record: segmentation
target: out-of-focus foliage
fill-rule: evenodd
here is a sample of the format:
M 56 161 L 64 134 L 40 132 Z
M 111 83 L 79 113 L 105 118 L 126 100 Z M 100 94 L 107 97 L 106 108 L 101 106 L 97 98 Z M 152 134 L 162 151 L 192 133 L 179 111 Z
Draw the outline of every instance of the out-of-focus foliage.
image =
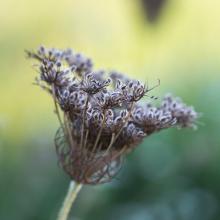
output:
M 218 220 L 220 216 L 220 139 L 219 135 L 220 117 L 220 66 L 219 62 L 220 52 L 220 31 L 219 18 L 220 2 L 216 1 L 168 0 L 161 12 L 159 21 L 153 25 L 146 22 L 141 1 L 117 0 L 106 1 L 90 0 L 68 0 L 58 1 L 9 0 L 1 2 L 0 17 L 0 118 L 0 219 L 9 220 L 38 220 L 55 219 L 68 185 L 69 180 L 58 166 L 53 143 L 54 134 L 58 126 L 53 110 L 53 105 L 49 97 L 38 88 L 32 85 L 34 74 L 30 62 L 24 59 L 24 49 L 36 48 L 40 44 L 64 48 L 71 47 L 81 51 L 97 60 L 96 68 L 116 69 L 154 85 L 159 77 L 162 86 L 152 91 L 152 95 L 160 95 L 167 91 L 182 97 L 184 101 L 195 106 L 196 110 L 203 113 L 198 131 L 187 130 L 179 132 L 175 130 L 167 131 L 149 138 L 126 161 L 120 176 L 110 184 L 94 187 L 84 187 L 72 211 L 72 219 L 81 219 L 110 220 L 114 219 L 139 220 Z
M 157 21 L 158 19 L 159 16 L 160 18 L 161 11 L 164 7 L 164 5 L 166 2 L 166 0 L 142 0 L 143 10 L 144 8 L 143 12 L 145 13 L 146 17 L 146 18 L 148 21 L 153 23 Z

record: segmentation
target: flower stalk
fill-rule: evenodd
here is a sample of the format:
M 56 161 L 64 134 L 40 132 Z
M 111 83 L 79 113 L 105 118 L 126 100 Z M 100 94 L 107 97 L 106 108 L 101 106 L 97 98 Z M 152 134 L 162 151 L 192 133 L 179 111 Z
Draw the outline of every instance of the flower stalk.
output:
M 91 59 L 70 50 L 48 49 L 44 47 L 40 47 L 36 52 L 27 52 L 27 57 L 35 59 L 38 63 L 38 76 L 35 83 L 48 92 L 52 96 L 55 107 L 55 112 L 59 120 L 61 129 L 58 130 L 55 136 L 55 145 L 59 163 L 62 168 L 71 178 L 70 186 L 57 220 L 66 220 L 72 205 L 83 184 L 94 185 L 110 182 L 118 173 L 121 167 L 121 163 L 126 155 L 131 152 L 147 137 L 162 130 L 173 127 L 182 128 L 195 128 L 199 115 L 192 106 L 187 105 L 179 98 L 167 94 L 158 106 L 145 101 L 145 97 L 155 99 L 155 96 L 149 96 L 150 92 L 160 85 L 160 81 L 154 87 L 149 87 L 138 80 L 131 79 L 118 72 L 97 71 L 93 69 L 93 63 Z
M 82 184 L 75 183 L 74 181 L 71 181 L 69 187 L 67 194 L 65 198 L 62 206 L 58 215 L 58 216 L 57 220 L 67 220 L 69 213 L 71 209 L 72 205 L 77 197 L 78 194 L 82 187 Z

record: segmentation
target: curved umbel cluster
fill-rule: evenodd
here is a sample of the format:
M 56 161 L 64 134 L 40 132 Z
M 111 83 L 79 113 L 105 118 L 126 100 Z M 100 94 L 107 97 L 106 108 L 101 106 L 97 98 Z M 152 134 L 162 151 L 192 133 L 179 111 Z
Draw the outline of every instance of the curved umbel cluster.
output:
M 116 175 L 120 168 L 122 160 L 125 154 L 131 151 L 146 137 L 163 129 L 175 126 L 179 128 L 188 127 L 195 127 L 195 122 L 198 116 L 192 107 L 188 107 L 178 98 L 174 98 L 170 95 L 165 96 L 160 106 L 156 107 L 148 103 L 144 104 L 139 101 L 148 94 L 151 89 L 137 80 L 133 80 L 117 72 L 113 72 L 107 73 L 103 71 L 94 71 L 92 60 L 80 54 L 67 50 L 47 49 L 41 46 L 37 52 L 27 52 L 28 57 L 33 58 L 39 62 L 38 68 L 39 76 L 35 83 L 50 93 L 54 99 L 56 111 L 61 125 L 56 134 L 55 139 L 56 148 L 59 161 L 65 172 L 73 179 L 77 182 L 85 184 L 96 184 L 108 182 Z M 63 113 L 63 118 L 60 113 L 61 109 Z

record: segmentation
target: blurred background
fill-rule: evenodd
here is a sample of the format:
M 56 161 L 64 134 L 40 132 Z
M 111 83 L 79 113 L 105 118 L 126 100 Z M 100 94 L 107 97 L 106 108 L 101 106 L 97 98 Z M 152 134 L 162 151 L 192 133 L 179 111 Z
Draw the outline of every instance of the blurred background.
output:
M 64 0 L 60 1 L 44 0 L 0 0 L 0 220 L 54 220 L 68 188 L 69 179 L 58 166 L 53 140 L 58 123 L 53 111 L 52 99 L 32 83 L 36 74 L 30 61 L 25 59 L 24 49 L 34 49 L 42 44 L 49 47 L 65 48 L 70 47 L 85 54 L 94 59 L 96 68 L 115 69 L 153 85 L 160 79 L 161 86 L 152 91 L 152 95 L 162 96 L 166 91 L 182 97 L 186 103 L 194 105 L 196 110 L 203 113 L 198 131 L 186 130 L 178 131 L 174 129 L 164 131 L 149 138 L 133 153 L 129 155 L 119 176 L 111 183 L 93 187 L 84 187 L 72 209 L 70 219 L 75 220 L 210 220 L 220 220 L 220 59 L 220 2 L 216 0 L 102 0 Z

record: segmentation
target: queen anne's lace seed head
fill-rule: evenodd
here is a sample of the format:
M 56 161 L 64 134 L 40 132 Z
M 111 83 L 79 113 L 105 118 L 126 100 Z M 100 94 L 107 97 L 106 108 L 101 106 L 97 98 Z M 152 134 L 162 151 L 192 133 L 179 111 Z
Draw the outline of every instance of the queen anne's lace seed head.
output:
M 149 135 L 160 130 L 165 128 L 172 127 L 176 122 L 176 118 L 173 117 L 170 111 L 164 110 L 161 109 L 156 107 L 152 107 L 151 105 L 147 105 L 144 107 L 138 106 L 134 111 L 132 115 L 133 116 L 133 120 L 141 127 L 143 128 L 144 132 L 148 135 Z
M 198 113 L 194 110 L 193 106 L 188 106 L 184 103 L 182 101 L 180 98 L 175 98 L 171 96 L 173 95 L 166 95 L 162 103 L 162 107 L 161 108 L 166 110 L 170 112 L 175 119 L 176 117 L 176 123 L 179 128 L 187 127 L 196 128 L 196 124 L 195 123 L 198 118 Z
M 122 160 L 126 154 L 134 149 L 146 137 L 163 129 L 177 126 L 178 128 L 191 127 L 195 127 L 195 123 L 198 115 L 193 108 L 186 105 L 179 99 L 168 96 L 164 98 L 160 106 L 155 106 L 141 102 L 143 97 L 149 93 L 153 89 L 147 87 L 139 81 L 130 79 L 122 74 L 117 72 L 112 72 L 108 74 L 104 71 L 96 71 L 92 70 L 92 61 L 80 54 L 74 53 L 68 50 L 47 49 L 41 46 L 36 53 L 31 52 L 27 52 L 28 56 L 35 59 L 40 62 L 39 67 L 39 76 L 36 83 L 51 93 L 56 104 L 56 112 L 61 120 L 57 105 L 64 112 L 64 118 L 61 122 L 61 127 L 58 131 L 55 137 L 55 141 L 58 158 L 61 166 L 68 175 L 77 182 L 85 184 L 97 184 L 110 181 L 119 171 Z
M 118 107 L 122 106 L 123 102 L 125 101 L 125 97 L 123 93 L 122 92 L 118 90 L 112 91 L 102 90 L 104 91 L 100 92 L 95 96 L 96 102 L 101 108 L 106 109 Z
M 83 54 L 79 53 L 73 53 L 72 50 L 68 50 L 68 53 L 66 53 L 65 58 L 69 66 L 76 66 L 76 72 L 80 75 L 82 75 L 84 73 L 91 72 L 93 67 L 93 64 L 91 59 L 84 56 Z
M 69 111 L 70 109 L 70 93 L 68 89 L 60 89 L 58 90 L 57 91 L 57 100 L 60 106 L 63 111 Z
M 116 71 L 111 71 L 109 74 L 109 75 L 113 82 L 114 87 L 116 87 L 116 85 L 119 80 L 124 83 L 126 84 L 128 83 L 130 79 L 128 77 L 121 73 Z
M 86 107 L 86 103 L 87 95 L 86 93 L 80 90 L 76 90 L 78 91 L 72 91 L 74 92 L 70 93 L 69 98 L 69 108 L 70 108 L 69 112 L 72 114 L 78 113 L 81 114 L 82 110 Z M 90 105 L 90 102 L 89 105 L 88 104 L 87 109 Z
M 26 51 L 27 55 L 29 58 L 33 58 L 41 62 L 44 60 L 49 60 L 47 61 L 55 62 L 61 60 L 65 58 L 65 54 L 67 53 L 67 50 L 61 50 L 54 48 L 45 48 L 44 46 L 40 46 L 36 52 Z
M 126 86 L 127 98 L 129 102 L 136 102 L 140 100 L 145 94 L 146 93 L 145 88 L 145 86 L 141 83 L 139 81 L 135 80 L 136 81 L 131 81 L 129 82 L 127 88 Z
M 97 94 L 97 93 L 101 91 L 111 83 L 111 81 L 109 77 L 107 80 L 97 79 L 95 74 L 91 72 L 91 73 L 84 74 L 83 80 L 81 82 L 81 89 L 87 93 L 91 95 Z
M 45 59 L 42 62 L 42 63 L 39 68 L 40 72 L 40 79 L 50 85 L 53 84 L 54 84 L 59 87 L 67 87 L 71 82 L 69 75 L 72 70 L 73 69 L 65 67 L 60 63 L 62 62 L 57 62 L 49 61 Z
M 142 129 L 134 124 L 134 122 L 133 124 L 132 122 L 127 125 L 129 126 L 126 126 L 125 131 L 126 134 L 125 135 L 133 144 L 133 142 L 135 143 L 139 143 L 146 135 Z

